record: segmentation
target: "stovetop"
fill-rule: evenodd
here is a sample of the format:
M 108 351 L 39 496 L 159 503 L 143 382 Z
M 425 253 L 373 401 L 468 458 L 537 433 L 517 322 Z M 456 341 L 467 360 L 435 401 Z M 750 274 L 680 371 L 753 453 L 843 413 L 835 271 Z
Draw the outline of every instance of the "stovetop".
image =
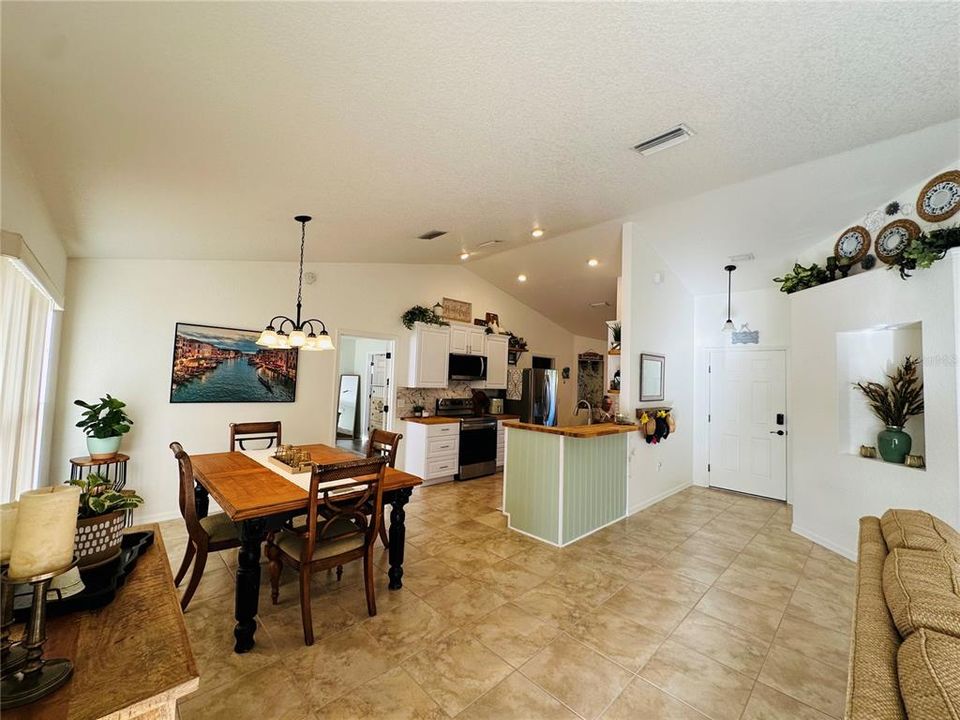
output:
M 436 413 L 439 416 L 452 417 L 478 417 L 475 413 L 473 400 L 469 398 L 442 398 L 436 400 Z

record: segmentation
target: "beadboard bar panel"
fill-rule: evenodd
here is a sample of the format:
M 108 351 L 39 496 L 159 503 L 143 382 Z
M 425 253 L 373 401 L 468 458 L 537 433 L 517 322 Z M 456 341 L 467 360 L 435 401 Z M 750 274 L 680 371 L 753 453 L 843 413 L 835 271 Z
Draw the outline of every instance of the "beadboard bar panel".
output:
M 564 437 L 563 482 L 563 523 L 562 544 L 568 543 L 624 516 L 626 509 L 626 484 L 627 436 L 622 434 L 584 439 Z
M 506 462 L 508 469 L 508 479 L 505 483 L 505 511 L 510 515 L 510 526 L 551 543 L 559 544 L 560 492 L 560 463 L 562 436 L 507 428 L 508 438 L 506 445 Z

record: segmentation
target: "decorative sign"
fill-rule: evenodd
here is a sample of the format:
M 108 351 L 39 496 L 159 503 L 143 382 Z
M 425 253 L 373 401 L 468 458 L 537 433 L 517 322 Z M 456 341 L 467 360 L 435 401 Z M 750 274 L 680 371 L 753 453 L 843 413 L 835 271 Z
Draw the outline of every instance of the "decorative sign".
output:
M 732 344 L 759 344 L 759 331 L 752 331 L 747 323 L 744 323 L 739 330 L 732 331 Z
M 473 315 L 472 310 L 472 303 L 456 300 L 445 297 L 442 299 L 443 315 L 443 319 L 468 323 L 472 322 Z

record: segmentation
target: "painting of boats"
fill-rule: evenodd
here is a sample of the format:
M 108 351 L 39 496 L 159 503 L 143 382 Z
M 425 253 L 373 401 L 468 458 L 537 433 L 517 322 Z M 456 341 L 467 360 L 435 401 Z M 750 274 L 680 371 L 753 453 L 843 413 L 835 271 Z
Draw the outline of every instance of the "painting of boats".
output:
M 176 324 L 171 382 L 170 402 L 175 403 L 294 402 L 296 398 L 297 350 L 266 349 L 255 344 L 260 331 L 181 323 Z

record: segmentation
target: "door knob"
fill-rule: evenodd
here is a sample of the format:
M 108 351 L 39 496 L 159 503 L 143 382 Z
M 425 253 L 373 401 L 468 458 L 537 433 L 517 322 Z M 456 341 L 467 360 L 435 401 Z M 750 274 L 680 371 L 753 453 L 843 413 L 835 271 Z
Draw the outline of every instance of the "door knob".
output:
M 770 434 L 776 434 L 780 436 L 786 435 L 784 434 L 786 433 L 782 430 L 778 430 L 776 431 L 770 431 Z

